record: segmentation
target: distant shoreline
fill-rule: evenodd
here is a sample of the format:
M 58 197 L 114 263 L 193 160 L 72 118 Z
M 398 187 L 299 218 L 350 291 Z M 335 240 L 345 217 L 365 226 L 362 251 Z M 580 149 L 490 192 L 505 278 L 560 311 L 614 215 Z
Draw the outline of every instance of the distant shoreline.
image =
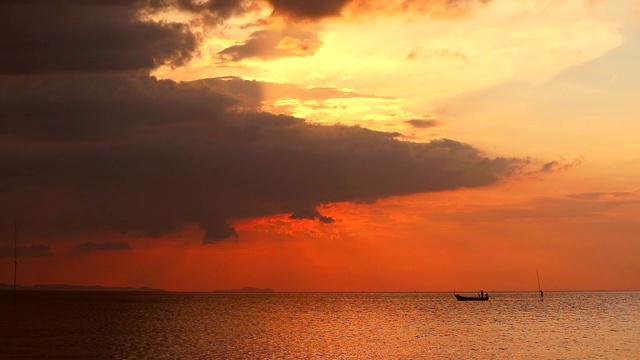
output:
M 38 285 L 28 286 L 18 285 L 15 289 L 22 291 L 106 291 L 141 292 L 167 292 L 166 290 L 147 287 L 119 287 L 99 286 L 97 285 L 91 286 L 73 285 L 63 284 L 36 284 Z M 0 284 L 0 290 L 12 291 L 14 287 L 10 284 Z

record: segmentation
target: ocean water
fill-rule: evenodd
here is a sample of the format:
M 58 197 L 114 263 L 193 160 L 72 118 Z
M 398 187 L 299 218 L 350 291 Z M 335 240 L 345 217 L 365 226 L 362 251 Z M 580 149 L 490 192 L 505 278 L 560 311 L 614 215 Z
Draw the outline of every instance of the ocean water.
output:
M 19 292 L 17 313 L 13 313 L 12 292 L 0 292 L 0 359 L 26 358 L 93 359 L 640 359 L 640 292 L 546 292 L 542 302 L 537 293 L 492 293 L 488 302 L 458 302 L 450 293 L 286 293 L 262 294 L 154 293 L 70 292 Z

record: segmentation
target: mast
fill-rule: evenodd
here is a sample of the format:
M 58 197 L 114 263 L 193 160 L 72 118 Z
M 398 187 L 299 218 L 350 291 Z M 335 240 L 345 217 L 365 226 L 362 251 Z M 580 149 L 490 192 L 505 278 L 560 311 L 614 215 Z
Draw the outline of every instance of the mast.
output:
M 14 219 L 14 282 L 13 287 L 14 293 L 13 300 L 14 300 L 13 304 L 13 308 L 14 314 L 16 311 L 16 305 L 17 283 L 17 263 L 18 265 L 17 258 L 17 219 Z

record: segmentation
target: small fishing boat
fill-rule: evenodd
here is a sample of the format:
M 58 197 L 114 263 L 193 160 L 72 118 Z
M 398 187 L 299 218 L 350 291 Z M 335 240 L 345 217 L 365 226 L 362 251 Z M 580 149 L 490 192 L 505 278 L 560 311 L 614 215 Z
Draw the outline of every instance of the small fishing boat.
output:
M 486 301 L 489 299 L 488 294 L 485 293 L 485 296 L 482 297 L 478 296 L 464 296 L 457 294 L 454 293 L 454 295 L 458 301 Z

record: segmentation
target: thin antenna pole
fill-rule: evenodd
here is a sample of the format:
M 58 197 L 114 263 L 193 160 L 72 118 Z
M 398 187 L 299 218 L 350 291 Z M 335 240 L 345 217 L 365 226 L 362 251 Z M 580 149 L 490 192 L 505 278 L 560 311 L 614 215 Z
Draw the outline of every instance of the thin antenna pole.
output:
M 16 296 L 17 292 L 17 263 L 18 265 L 17 258 L 17 219 L 14 219 L 14 285 L 14 294 L 13 299 L 14 301 L 13 306 L 14 304 L 13 308 L 14 314 L 16 311 L 16 306 L 17 300 Z

